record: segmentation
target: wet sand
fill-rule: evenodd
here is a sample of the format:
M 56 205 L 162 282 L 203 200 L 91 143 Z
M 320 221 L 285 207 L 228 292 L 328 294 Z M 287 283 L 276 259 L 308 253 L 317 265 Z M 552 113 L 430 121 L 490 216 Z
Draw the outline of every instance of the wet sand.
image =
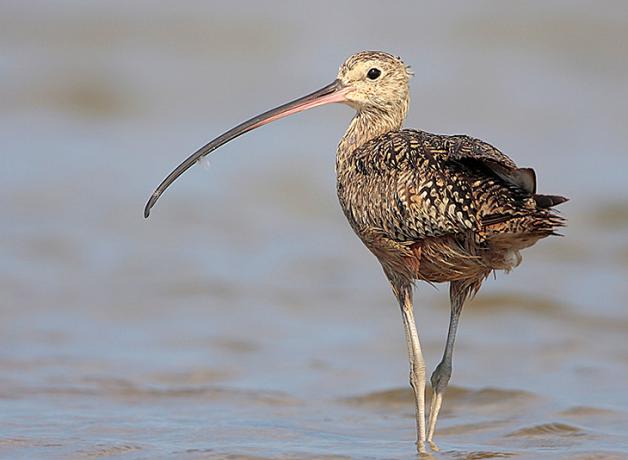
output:
M 438 459 L 628 459 L 628 188 L 626 184 L 628 121 L 628 10 L 622 2 L 529 4 L 476 3 L 449 9 L 432 4 L 410 7 L 402 17 L 373 3 L 328 4 L 333 11 L 289 4 L 249 5 L 245 10 L 191 3 L 176 7 L 142 3 L 29 5 L 16 2 L 0 5 L 0 99 L 0 136 L 3 140 L 0 204 L 0 458 L 381 459 L 414 458 L 414 416 L 400 314 L 379 267 L 349 229 L 335 200 L 334 149 L 352 114 L 346 107 L 316 109 L 244 137 L 212 156 L 210 169 L 194 168 L 163 196 L 147 222 L 141 217 L 145 200 L 164 175 L 196 148 L 240 120 L 328 83 L 345 57 L 361 48 L 382 48 L 398 53 L 415 69 L 408 126 L 438 132 L 471 134 L 496 144 L 523 166 L 536 167 L 540 192 L 564 194 L 572 199 L 561 208 L 570 222 L 564 237 L 545 240 L 524 253 L 524 263 L 511 274 L 498 273 L 463 312 L 452 377 L 437 431 Z M 440 359 L 449 317 L 446 286 L 419 285 L 415 300 L 417 323 L 430 372 Z

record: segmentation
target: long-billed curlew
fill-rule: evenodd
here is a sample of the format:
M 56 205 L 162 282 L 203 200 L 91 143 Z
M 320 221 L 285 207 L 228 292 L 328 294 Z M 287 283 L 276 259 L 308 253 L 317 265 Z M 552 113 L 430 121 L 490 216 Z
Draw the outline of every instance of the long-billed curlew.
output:
M 411 74 L 401 59 L 384 52 L 367 51 L 354 54 L 341 66 L 334 82 L 315 92 L 254 117 L 221 135 L 190 156 L 159 185 L 145 206 L 145 217 L 168 186 L 198 160 L 239 135 L 283 117 L 311 108 L 330 103 L 346 103 L 357 111 L 338 147 L 336 160 L 337 193 L 343 211 L 355 233 L 380 262 L 401 308 L 410 363 L 410 383 L 415 395 L 418 451 L 423 451 L 426 440 L 435 448 L 432 442 L 437 418 L 452 371 L 452 357 L 459 316 L 466 300 L 474 296 L 484 279 L 494 270 L 510 270 L 521 262 L 521 250 L 554 233 L 565 221 L 549 208 L 566 201 L 563 197 L 536 194 L 536 179 L 533 169 L 519 167 L 507 156 L 483 141 L 462 135 L 440 135 L 401 128 L 409 105 L 409 79 Z M 425 421 L 425 366 L 413 313 L 413 284 L 416 279 L 432 283 L 450 282 L 451 313 L 447 339 L 442 359 L 431 376 L 433 395 L 427 428 Z

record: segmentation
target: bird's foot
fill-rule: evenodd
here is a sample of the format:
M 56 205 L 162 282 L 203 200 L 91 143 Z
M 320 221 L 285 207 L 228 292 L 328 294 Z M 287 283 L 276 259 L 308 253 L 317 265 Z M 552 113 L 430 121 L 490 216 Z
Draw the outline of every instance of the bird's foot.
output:
M 440 449 L 436 443 L 430 440 L 426 442 L 429 444 L 429 445 L 432 451 L 437 452 L 441 451 L 440 450 Z
M 433 453 L 427 450 L 425 446 L 425 441 L 417 441 L 417 454 L 418 452 L 417 459 L 420 460 L 435 460 Z M 428 442 L 429 446 L 433 452 L 438 452 L 438 448 L 435 449 L 435 444 Z

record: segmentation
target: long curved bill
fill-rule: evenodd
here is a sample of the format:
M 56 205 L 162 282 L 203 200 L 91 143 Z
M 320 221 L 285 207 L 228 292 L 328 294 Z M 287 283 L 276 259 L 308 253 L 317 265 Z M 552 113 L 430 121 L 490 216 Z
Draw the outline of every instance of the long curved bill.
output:
M 145 207 L 144 217 L 148 218 L 152 208 L 163 193 L 177 178 L 202 158 L 226 143 L 247 132 L 281 118 L 318 106 L 331 103 L 344 102 L 346 94 L 350 91 L 350 87 L 346 87 L 337 79 L 332 83 L 310 94 L 277 107 L 254 117 L 244 122 L 221 135 L 204 146 L 190 156 L 168 175 L 152 194 Z

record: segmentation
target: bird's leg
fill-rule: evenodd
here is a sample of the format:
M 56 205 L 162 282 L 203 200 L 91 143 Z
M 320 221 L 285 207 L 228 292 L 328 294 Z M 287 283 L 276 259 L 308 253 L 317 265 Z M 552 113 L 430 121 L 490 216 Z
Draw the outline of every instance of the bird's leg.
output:
M 402 314 L 408 351 L 410 366 L 410 384 L 414 392 L 416 408 L 417 440 L 417 451 L 424 452 L 424 443 L 426 438 L 425 417 L 425 364 L 421 349 L 413 312 L 412 285 L 405 284 L 397 289 L 393 284 L 393 288 L 398 298 Z
M 431 376 L 431 382 L 433 390 L 433 395 L 430 410 L 427 438 L 428 443 L 432 444 L 432 441 L 439 412 L 442 404 L 443 394 L 450 380 L 452 369 L 452 357 L 456 333 L 460 314 L 465 301 L 471 293 L 478 289 L 480 284 L 466 282 L 462 281 L 452 281 L 450 284 L 450 294 L 451 310 L 449 327 L 446 345 L 442 359 Z

